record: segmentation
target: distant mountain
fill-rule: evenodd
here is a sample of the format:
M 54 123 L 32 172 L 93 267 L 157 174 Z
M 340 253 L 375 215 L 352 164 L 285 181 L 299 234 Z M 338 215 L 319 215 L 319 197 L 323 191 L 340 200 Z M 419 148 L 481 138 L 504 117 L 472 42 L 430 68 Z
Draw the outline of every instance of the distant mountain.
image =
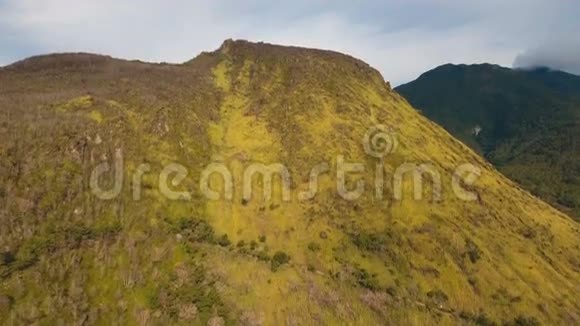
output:
M 527 189 L 577 218 L 580 218 L 580 77 L 559 71 L 554 71 L 547 68 L 538 68 L 530 70 L 515 70 L 489 64 L 475 65 L 455 65 L 447 64 L 425 73 L 416 80 L 395 89 L 426 116 L 439 124 L 491 161 L 498 169 Z
M 0 323 L 11 325 L 373 325 L 580 325 L 580 224 L 519 187 L 473 151 L 418 112 L 386 83 L 379 72 L 360 60 L 334 52 L 228 40 L 216 51 L 204 53 L 184 64 L 149 64 L 87 54 L 60 54 L 32 58 L 0 69 Z M 268 171 L 272 172 L 272 197 L 266 196 Z M 479 179 L 467 180 L 462 175 L 478 175 Z M 344 197 L 360 189 L 360 196 Z M 459 197 L 457 188 L 471 196 Z

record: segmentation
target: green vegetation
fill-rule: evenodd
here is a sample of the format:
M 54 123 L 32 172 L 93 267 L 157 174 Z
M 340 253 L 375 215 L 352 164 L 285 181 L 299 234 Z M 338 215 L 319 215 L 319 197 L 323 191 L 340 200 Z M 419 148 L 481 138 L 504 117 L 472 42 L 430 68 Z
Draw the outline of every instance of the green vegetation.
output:
M 368 273 L 369 272 L 364 269 L 356 269 L 353 274 L 358 284 L 359 285 L 364 288 L 372 290 L 379 290 L 380 288 L 379 283 L 377 279 L 375 274 L 372 275 Z
M 181 310 L 187 307 L 191 304 L 195 306 L 192 318 L 198 318 L 204 325 L 216 312 L 222 316 L 228 314 L 227 308 L 215 288 L 212 287 L 207 278 L 206 271 L 202 268 L 198 266 L 191 266 L 192 270 L 190 273 L 191 280 L 188 280 L 187 285 L 179 287 L 174 287 L 167 284 L 160 284 L 154 289 L 147 293 L 146 298 L 147 305 L 152 309 L 161 309 L 166 312 L 172 322 L 176 322 L 183 318 Z
M 319 251 L 321 250 L 321 246 L 318 243 L 314 242 L 310 242 L 308 245 L 308 249 L 313 252 Z
M 229 239 L 227 234 L 224 234 L 219 238 L 217 243 L 221 246 L 223 247 L 227 247 L 230 246 L 231 242 Z
M 580 77 L 558 71 L 552 71 L 542 68 L 534 70 L 513 70 L 492 65 L 444 65 L 424 74 L 417 80 L 396 88 L 409 102 L 429 118 L 438 123 L 475 150 L 481 153 L 503 173 L 533 193 L 573 216 L 580 219 L 580 146 L 576 145 L 580 137 Z
M 480 259 L 481 255 L 481 253 L 479 249 L 475 243 L 468 239 L 466 242 L 466 254 L 469 259 L 471 263 L 475 263 Z
M 379 252 L 383 251 L 388 249 L 389 243 L 391 243 L 393 238 L 393 234 L 388 231 L 384 233 L 366 233 L 360 232 L 351 236 L 354 244 L 361 249 L 370 251 Z
M 31 59 L 0 69 L 0 320 L 6 324 L 171 325 L 281 325 L 340 324 L 385 325 L 441 325 L 538 322 L 544 325 L 577 324 L 579 224 L 515 186 L 474 153 L 415 110 L 386 83 L 378 72 L 360 60 L 333 52 L 228 40 L 217 50 L 180 65 L 150 64 L 85 54 L 52 55 Z M 404 200 L 392 200 L 392 184 L 385 182 L 383 201 L 372 196 L 377 160 L 367 155 L 360 143 L 368 128 L 378 124 L 392 128 L 400 143 L 396 152 L 383 158 L 386 166 L 395 167 L 404 162 L 433 162 L 448 186 L 457 163 L 468 161 L 481 167 L 483 176 L 470 188 L 479 194 L 479 201 L 465 202 L 458 199 L 444 186 L 441 203 L 412 199 L 412 178 L 404 179 Z M 256 178 L 253 199 L 244 201 L 236 181 L 233 199 L 208 200 L 199 190 L 201 173 L 209 163 L 225 164 L 237 181 L 242 179 L 245 166 L 254 163 L 285 163 L 292 175 L 292 201 L 282 201 L 279 177 L 272 178 L 274 194 L 269 201 L 261 197 L 264 182 Z M 113 164 L 118 151 L 124 156 L 122 193 L 110 200 L 99 200 L 90 190 L 90 173 L 101 163 Z M 369 191 L 356 201 L 345 201 L 336 194 L 336 156 L 363 163 L 366 172 L 347 176 L 349 189 L 359 179 Z M 190 200 L 167 200 L 159 190 L 159 173 L 171 162 L 186 166 L 188 175 L 179 185 L 167 180 L 172 191 L 190 191 Z M 308 189 L 310 168 L 327 161 L 332 170 L 320 177 L 319 192 L 312 201 L 295 200 L 297 193 Z M 132 193 L 133 176 L 142 163 L 151 168 L 143 175 L 141 193 Z M 113 170 L 98 179 L 102 189 L 113 189 Z M 211 189 L 223 195 L 223 181 L 216 174 L 210 178 Z
M 467 312 L 462 311 L 460 314 L 460 318 L 466 321 L 472 322 L 474 325 L 481 326 L 498 326 L 498 323 L 490 319 L 487 315 L 483 314 L 479 314 L 475 315 Z
M 216 241 L 214 231 L 213 229 L 205 220 L 193 218 L 181 218 L 171 225 L 174 232 L 180 234 L 190 241 L 195 242 L 199 242 L 212 243 Z M 224 235 L 226 240 L 227 240 L 227 235 Z
M 283 252 L 279 251 L 274 254 L 274 255 L 271 260 L 271 271 L 276 272 L 282 265 L 287 264 L 290 260 L 291 259 L 289 255 Z
M 511 320 L 501 323 L 494 321 L 485 314 L 480 314 L 476 315 L 466 312 L 461 312 L 460 315 L 461 319 L 468 321 L 475 325 L 480 326 L 500 326 L 498 325 L 507 326 L 539 326 L 540 324 L 536 318 L 532 317 L 518 316 Z
M 440 306 L 447 302 L 448 300 L 448 296 L 442 291 L 438 289 L 434 290 L 432 290 L 428 292 L 427 293 L 427 297 L 435 304 Z
M 118 223 L 92 226 L 76 224 L 68 226 L 62 226 L 54 229 L 50 229 L 25 241 L 20 245 L 16 255 L 11 252 L 6 252 L 2 254 L 2 264 L 0 264 L 0 277 L 4 278 L 8 277 L 15 272 L 24 270 L 32 266 L 38 261 L 40 256 L 52 253 L 59 250 L 69 250 L 78 249 L 83 242 L 89 241 L 110 239 L 115 236 L 121 231 L 121 227 Z
M 511 322 L 505 323 L 506 326 L 538 326 L 541 324 L 533 317 L 518 316 Z

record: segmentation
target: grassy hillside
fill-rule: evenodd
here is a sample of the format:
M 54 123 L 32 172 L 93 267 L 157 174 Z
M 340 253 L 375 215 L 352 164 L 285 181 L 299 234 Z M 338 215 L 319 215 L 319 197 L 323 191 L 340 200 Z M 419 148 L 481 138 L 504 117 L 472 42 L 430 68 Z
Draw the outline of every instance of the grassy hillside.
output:
M 450 132 L 487 158 L 502 172 L 532 192 L 575 217 L 580 217 L 580 147 L 577 143 L 580 138 L 580 77 L 557 71 L 538 69 L 529 71 L 509 69 L 491 65 L 445 65 L 426 73 L 414 81 L 396 89 L 426 116 L 443 126 Z
M 459 141 L 421 115 L 387 85 L 378 72 L 359 60 L 333 52 L 227 40 L 218 51 L 203 54 L 182 65 L 157 65 L 84 54 L 55 55 L 29 59 L 0 70 L 0 249 L 0 319 L 6 323 L 77 324 L 315 325 L 320 324 L 491 325 L 577 324 L 580 320 L 580 226 L 571 219 L 519 188 Z M 403 179 L 404 198 L 396 200 L 393 173 L 403 163 L 429 163 L 441 173 L 443 183 L 441 200 L 433 200 L 429 193 L 434 187 L 426 183 L 424 200 L 412 198 L 412 177 Z M 255 193 L 250 200 L 243 198 L 242 180 L 245 168 L 255 163 L 272 164 L 285 163 L 291 176 L 291 200 L 283 200 L 280 177 L 274 178 L 274 196 L 268 200 L 261 196 L 264 180 L 254 179 Z M 381 199 L 374 194 L 375 170 L 379 159 L 367 155 L 361 141 L 369 128 L 384 124 L 398 141 L 392 152 L 383 158 L 385 181 Z M 102 161 L 112 164 L 119 155 L 123 157 L 123 190 L 115 199 L 101 200 L 91 193 L 90 174 Z M 234 177 L 233 199 L 210 200 L 199 190 L 200 174 L 209 163 L 226 165 Z M 335 188 L 339 154 L 349 162 L 362 162 L 366 172 L 348 175 L 348 189 L 355 189 L 357 180 L 365 182 L 365 194 L 352 202 L 339 197 Z M 477 201 L 463 201 L 455 196 L 450 185 L 455 168 L 465 162 L 479 167 L 483 174 L 469 189 L 476 193 Z M 158 188 L 161 170 L 173 162 L 187 167 L 188 175 L 171 189 L 191 192 L 189 200 L 169 200 Z M 326 161 L 330 170 L 320 176 L 319 194 L 309 200 L 300 200 L 299 193 L 308 189 L 310 168 Z M 134 172 L 145 162 L 151 170 L 145 173 L 140 201 L 133 198 L 132 183 Z M 226 187 L 216 174 L 209 181 L 215 191 Z M 114 185 L 112 172 L 100 183 Z

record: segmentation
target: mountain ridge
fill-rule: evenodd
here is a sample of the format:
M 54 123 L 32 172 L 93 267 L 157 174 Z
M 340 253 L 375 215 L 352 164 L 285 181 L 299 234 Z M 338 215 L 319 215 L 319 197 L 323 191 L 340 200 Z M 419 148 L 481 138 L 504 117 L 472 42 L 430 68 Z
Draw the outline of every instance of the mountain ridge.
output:
M 577 323 L 580 307 L 574 296 L 580 287 L 579 226 L 565 215 L 521 189 L 448 132 L 418 113 L 404 98 L 390 88 L 378 71 L 347 56 L 311 50 L 235 43 L 220 50 L 203 54 L 185 65 L 167 66 L 124 64 L 118 69 L 77 69 L 48 74 L 0 73 L 0 129 L 0 219 L 5 227 L 0 229 L 0 314 L 6 322 L 165 324 L 169 323 L 275 325 L 320 323 L 442 325 L 489 323 Z M 290 174 L 290 201 L 283 200 L 283 178 L 274 178 L 272 199 L 263 197 L 264 180 L 254 180 L 255 197 L 246 199 L 241 182 L 249 166 L 282 163 Z M 110 200 L 101 200 L 92 192 L 91 175 L 103 162 L 112 168 L 122 154 L 123 179 L 121 191 Z M 451 187 L 457 167 L 468 162 L 481 170 L 479 181 L 465 187 L 476 196 L 472 202 L 458 198 Z M 234 178 L 232 196 L 228 199 L 225 182 L 217 176 L 206 181 L 222 196 L 210 200 L 200 189 L 203 172 L 209 165 L 225 167 Z M 364 181 L 363 193 L 358 200 L 345 200 L 337 190 L 337 173 L 342 162 L 361 164 L 365 171 L 348 175 L 347 182 L 349 192 Z M 432 168 L 436 173 L 426 178 L 420 199 L 414 199 L 414 179 L 404 177 L 399 188 L 395 171 L 410 164 Z M 170 200 L 164 193 L 162 172 L 179 164 L 189 172 L 181 182 L 168 181 L 170 190 L 182 192 L 182 200 Z M 310 189 L 311 168 L 327 162 L 329 171 L 320 175 L 318 192 L 313 199 L 301 200 L 299 194 Z M 365 147 L 368 132 L 380 127 L 389 151 L 377 153 Z M 138 200 L 133 185 L 135 172 L 146 163 Z M 113 172 L 101 176 L 102 187 L 116 184 Z M 383 189 L 375 190 L 377 170 L 384 173 Z M 437 172 L 441 179 L 441 197 L 437 198 Z
M 580 154 L 575 144 L 580 128 L 580 77 L 565 72 L 542 69 L 525 70 L 493 67 L 489 65 L 442 66 L 426 73 L 414 82 L 400 86 L 396 89 L 428 117 L 439 123 L 453 134 L 484 155 L 502 171 L 531 191 L 577 217 L 580 200 L 580 188 L 574 178 L 578 170 L 575 160 Z

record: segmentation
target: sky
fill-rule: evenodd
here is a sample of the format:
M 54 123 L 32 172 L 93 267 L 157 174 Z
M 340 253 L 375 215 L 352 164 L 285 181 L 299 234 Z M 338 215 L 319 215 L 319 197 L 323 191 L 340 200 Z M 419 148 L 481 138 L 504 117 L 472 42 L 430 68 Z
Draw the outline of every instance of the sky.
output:
M 396 85 L 414 80 L 422 73 L 445 63 L 467 64 L 488 62 L 508 67 L 524 67 L 545 66 L 580 75 L 580 0 L 491 0 L 481 1 L 429 0 L 347 1 L 297 0 L 284 2 L 249 0 L 245 1 L 225 0 L 168 0 L 164 1 L 136 0 L 0 0 L 0 67 L 30 56 L 58 52 L 89 52 L 109 55 L 120 58 L 159 62 L 179 63 L 189 60 L 201 52 L 215 50 L 224 40 L 229 38 L 328 49 L 350 54 L 367 62 L 379 70 L 387 80 Z

